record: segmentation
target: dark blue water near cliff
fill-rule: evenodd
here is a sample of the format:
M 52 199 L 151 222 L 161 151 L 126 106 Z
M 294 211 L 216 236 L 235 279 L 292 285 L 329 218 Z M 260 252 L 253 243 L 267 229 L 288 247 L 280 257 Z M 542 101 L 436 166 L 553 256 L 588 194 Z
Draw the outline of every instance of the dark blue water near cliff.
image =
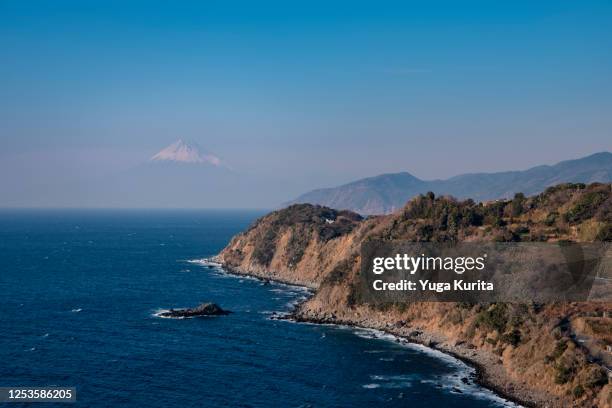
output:
M 376 406 L 401 407 L 477 407 L 502 406 L 504 402 L 485 389 L 460 381 L 472 371 L 453 359 L 417 346 L 403 346 L 370 331 L 336 327 L 300 324 L 269 319 L 271 311 L 287 311 L 292 303 L 305 293 L 300 289 L 232 276 L 188 261 L 216 254 L 234 234 L 246 228 L 259 213 L 253 212 L 219 211 L 4 211 L 0 212 L 0 386 L 76 386 L 77 406 L 190 407 L 363 407 Z M 213 301 L 236 313 L 228 316 L 179 320 L 155 318 L 154 313 L 160 309 L 194 306 L 204 301 Z

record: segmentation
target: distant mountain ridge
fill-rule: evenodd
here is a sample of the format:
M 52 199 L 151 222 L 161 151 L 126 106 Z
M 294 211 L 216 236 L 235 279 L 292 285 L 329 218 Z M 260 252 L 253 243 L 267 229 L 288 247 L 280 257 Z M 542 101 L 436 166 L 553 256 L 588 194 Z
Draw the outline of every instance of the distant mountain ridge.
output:
M 522 171 L 511 171 L 491 173 L 473 173 L 460 175 L 444 180 L 422 180 L 406 172 L 387 174 L 362 179 L 336 187 L 319 189 L 307 192 L 287 204 L 302 203 L 318 204 L 337 209 L 348 209 L 364 215 L 383 214 L 390 213 L 403 206 L 412 197 L 430 191 L 440 195 L 451 195 L 460 199 L 470 198 L 480 201 L 509 198 L 518 192 L 530 195 L 544 191 L 547 187 L 561 183 L 572 182 L 577 183 L 612 182 L 612 152 L 601 152 L 579 159 L 563 161 L 553 165 L 542 165 Z

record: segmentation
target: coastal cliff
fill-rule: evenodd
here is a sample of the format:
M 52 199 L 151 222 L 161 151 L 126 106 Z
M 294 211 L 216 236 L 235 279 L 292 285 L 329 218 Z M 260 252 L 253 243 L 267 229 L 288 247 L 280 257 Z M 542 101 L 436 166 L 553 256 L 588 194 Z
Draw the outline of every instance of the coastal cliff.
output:
M 389 304 L 375 307 L 359 303 L 354 288 L 360 266 L 360 244 L 367 239 L 401 239 L 424 242 L 541 241 L 569 240 L 587 242 L 612 240 L 612 184 L 561 184 L 533 197 L 518 194 L 512 199 L 479 204 L 471 200 L 459 201 L 449 197 L 435 197 L 433 193 L 417 196 L 394 214 L 364 218 L 355 213 L 307 204 L 297 204 L 261 217 L 247 230 L 235 236 L 217 259 L 234 272 L 308 286 L 316 290 L 312 298 L 298 306 L 293 315 L 297 320 L 349 324 L 381 329 L 450 353 L 478 366 L 481 383 L 527 405 L 555 407 L 559 406 L 612 407 L 612 390 L 606 370 L 610 363 L 610 352 L 605 348 L 612 344 L 612 303 L 504 304 L 427 303 Z

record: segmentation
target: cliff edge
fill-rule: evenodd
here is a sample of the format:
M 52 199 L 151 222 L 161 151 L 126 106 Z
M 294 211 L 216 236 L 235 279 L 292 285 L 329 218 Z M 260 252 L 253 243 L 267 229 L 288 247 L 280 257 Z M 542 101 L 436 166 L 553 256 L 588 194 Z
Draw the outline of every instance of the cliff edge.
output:
M 612 407 L 612 387 L 609 383 L 610 357 L 609 348 L 612 344 L 612 303 L 504 304 L 425 303 L 391 304 L 375 307 L 357 302 L 353 288 L 360 266 L 360 244 L 366 239 L 402 239 L 422 242 L 539 241 L 573 240 L 579 242 L 612 241 L 612 184 L 589 184 L 560 184 L 530 198 L 518 193 L 513 199 L 478 204 L 471 200 L 459 201 L 451 197 L 436 197 L 433 193 L 417 196 L 394 214 L 364 218 L 355 213 L 307 204 L 297 204 L 261 217 L 247 230 L 235 236 L 217 258 L 232 271 L 316 288 L 315 295 L 297 308 L 294 314 L 297 320 L 349 324 L 382 329 L 455 355 L 480 367 L 481 382 L 503 394 L 528 405 L 545 407 L 552 406 Z

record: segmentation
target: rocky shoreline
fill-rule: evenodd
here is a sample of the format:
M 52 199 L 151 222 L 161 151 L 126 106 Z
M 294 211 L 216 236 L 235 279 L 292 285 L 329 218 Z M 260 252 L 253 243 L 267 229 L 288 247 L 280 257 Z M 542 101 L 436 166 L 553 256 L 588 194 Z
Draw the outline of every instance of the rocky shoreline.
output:
M 496 394 L 504 399 L 516 404 L 526 407 L 547 406 L 545 405 L 539 405 L 533 400 L 538 400 L 541 402 L 552 403 L 548 395 L 536 395 L 532 392 L 514 393 L 509 392 L 501 386 L 502 382 L 505 378 L 497 378 L 501 381 L 491 381 L 487 374 L 490 370 L 483 358 L 485 356 L 480 356 L 481 352 L 459 345 L 449 347 L 440 337 L 418 330 L 414 330 L 415 334 L 411 336 L 389 327 L 381 327 L 376 325 L 370 326 L 361 325 L 351 321 L 347 321 L 325 318 L 311 318 L 301 315 L 297 310 L 285 316 L 279 317 L 279 319 L 291 320 L 299 323 L 322 324 L 339 325 L 360 328 L 377 330 L 396 337 L 403 343 L 409 343 L 422 345 L 431 349 L 436 350 L 456 358 L 475 370 L 476 375 L 475 379 L 475 383 L 494 392 Z
M 358 328 L 377 330 L 397 337 L 401 342 L 417 344 L 436 350 L 456 358 L 471 367 L 475 369 L 476 376 L 474 380 L 476 384 L 492 391 L 504 399 L 516 404 L 526 407 L 552 407 L 563 406 L 564 402 L 547 394 L 534 392 L 533 390 L 514 388 L 508 390 L 506 386 L 510 380 L 507 375 L 492 363 L 493 357 L 484 355 L 483 351 L 474 349 L 462 344 L 448 345 L 445 339 L 422 330 L 400 330 L 391 326 L 383 325 L 373 322 L 365 323 L 339 319 L 333 315 L 329 315 L 317 317 L 307 315 L 301 311 L 301 307 L 308 301 L 304 300 L 296 305 L 289 314 L 280 314 L 273 316 L 274 319 L 283 320 L 289 320 L 300 323 L 339 325 Z M 311 290 L 312 288 L 281 279 L 275 279 L 260 273 L 250 273 L 242 269 L 227 265 L 216 257 L 212 259 L 227 273 L 239 276 L 248 276 L 266 282 L 280 283 L 285 285 L 298 286 Z
M 566 184 L 551 187 L 538 196 L 528 197 L 519 194 L 514 199 L 485 203 L 436 196 L 432 193 L 416 197 L 393 214 L 364 218 L 348 211 L 307 204 L 293 205 L 259 218 L 246 230 L 234 236 L 216 259 L 232 272 L 311 288 L 314 295 L 296 307 L 294 318 L 315 323 L 345 324 L 384 331 L 457 357 L 479 368 L 479 383 L 527 406 L 548 407 L 612 407 L 612 385 L 605 361 L 598 360 L 597 356 L 605 356 L 612 341 L 612 302 L 527 302 L 523 303 L 421 302 L 367 303 L 359 294 L 363 243 L 371 241 L 443 242 L 557 242 L 561 240 L 576 242 L 605 242 L 611 240 L 612 185 L 594 183 L 590 185 Z M 588 340 L 589 349 L 582 346 Z

